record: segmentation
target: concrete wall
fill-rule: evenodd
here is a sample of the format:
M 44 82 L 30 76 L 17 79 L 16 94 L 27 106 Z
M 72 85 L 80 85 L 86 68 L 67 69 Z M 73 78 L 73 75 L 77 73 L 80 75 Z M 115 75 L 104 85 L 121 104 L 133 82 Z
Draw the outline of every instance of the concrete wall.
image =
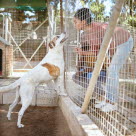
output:
M 61 96 L 60 98 L 59 96 L 59 105 L 66 119 L 72 134 L 72 136 L 104 136 L 102 132 L 99 129 L 96 124 L 92 121 L 90 119 L 86 114 L 81 114 L 81 110 L 80 107 L 79 107 L 71 101 L 72 100 L 68 97 Z

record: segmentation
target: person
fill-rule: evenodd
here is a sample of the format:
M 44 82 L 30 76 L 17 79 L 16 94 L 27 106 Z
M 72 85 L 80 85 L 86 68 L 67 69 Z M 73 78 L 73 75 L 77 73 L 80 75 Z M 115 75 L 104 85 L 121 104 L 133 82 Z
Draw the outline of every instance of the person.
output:
M 80 40 L 81 48 L 75 48 L 75 51 L 78 55 L 80 57 L 78 61 L 77 69 L 78 71 L 74 74 L 72 78 L 74 82 L 86 88 L 88 87 L 88 84 L 91 77 L 94 66 L 95 65 L 97 56 L 99 52 L 102 41 L 108 25 L 107 23 L 103 23 L 97 22 L 92 21 L 91 14 L 90 10 L 87 8 L 80 8 L 75 14 L 73 20 L 75 28 L 79 31 L 84 31 L 81 33 Z M 108 52 L 107 52 L 105 61 L 99 76 L 98 79 L 97 84 L 101 82 L 105 82 L 105 86 L 104 89 L 106 93 L 105 94 L 105 99 L 99 103 L 98 102 L 95 106 L 96 108 L 100 108 L 103 112 L 108 112 L 113 111 L 117 109 L 117 105 L 116 104 L 118 100 L 119 75 L 119 72 L 125 62 L 131 51 L 133 47 L 133 40 L 128 31 L 120 27 L 116 27 L 114 31 Z
M 73 76 L 72 78 L 74 82 L 80 85 L 85 88 L 87 88 L 89 83 L 90 77 L 91 79 L 93 69 L 97 58 L 97 55 L 99 43 L 100 41 L 96 39 L 92 39 L 95 38 L 94 32 L 95 33 L 97 33 L 93 30 L 95 29 L 91 30 L 93 28 L 92 25 L 93 25 L 92 22 L 90 11 L 88 8 L 84 8 L 80 9 L 75 13 L 73 21 L 75 26 L 76 30 L 81 31 L 82 29 L 81 37 L 80 35 L 80 40 L 81 48 L 75 48 L 75 52 L 78 54 L 79 58 L 77 66 L 77 70 L 78 70 Z M 98 83 L 100 88 L 100 80 L 104 82 L 106 75 L 105 66 L 107 65 L 104 65 L 102 70 L 101 70 L 99 78 L 98 76 L 98 80 L 97 85 Z M 95 44 L 95 46 L 91 45 L 94 44 Z

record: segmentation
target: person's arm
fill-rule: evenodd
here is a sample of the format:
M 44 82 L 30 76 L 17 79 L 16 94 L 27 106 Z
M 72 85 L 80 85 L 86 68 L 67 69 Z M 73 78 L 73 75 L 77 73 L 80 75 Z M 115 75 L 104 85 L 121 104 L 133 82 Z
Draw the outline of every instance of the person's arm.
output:
M 91 51 L 84 51 L 80 48 L 75 48 L 75 52 L 80 55 L 89 56 L 87 55 L 94 56 L 95 54 L 95 53 Z

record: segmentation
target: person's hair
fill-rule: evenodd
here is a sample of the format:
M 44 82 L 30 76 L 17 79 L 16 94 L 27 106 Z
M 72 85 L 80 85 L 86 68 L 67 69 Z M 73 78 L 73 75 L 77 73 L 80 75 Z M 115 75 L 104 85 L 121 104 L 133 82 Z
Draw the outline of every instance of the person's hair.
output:
M 87 8 L 83 8 L 79 9 L 75 14 L 74 17 L 80 20 L 81 21 L 85 20 L 87 23 L 88 24 L 90 24 L 92 20 L 91 15 L 91 13 L 89 9 Z

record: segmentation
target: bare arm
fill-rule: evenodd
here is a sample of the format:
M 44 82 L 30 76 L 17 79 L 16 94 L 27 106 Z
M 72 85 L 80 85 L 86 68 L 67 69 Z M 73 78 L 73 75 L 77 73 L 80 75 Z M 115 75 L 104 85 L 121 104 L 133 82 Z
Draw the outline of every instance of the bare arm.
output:
M 89 56 L 87 55 L 94 56 L 95 56 L 95 53 L 91 51 L 82 51 L 82 49 L 80 48 L 75 48 L 75 52 L 80 55 Z

